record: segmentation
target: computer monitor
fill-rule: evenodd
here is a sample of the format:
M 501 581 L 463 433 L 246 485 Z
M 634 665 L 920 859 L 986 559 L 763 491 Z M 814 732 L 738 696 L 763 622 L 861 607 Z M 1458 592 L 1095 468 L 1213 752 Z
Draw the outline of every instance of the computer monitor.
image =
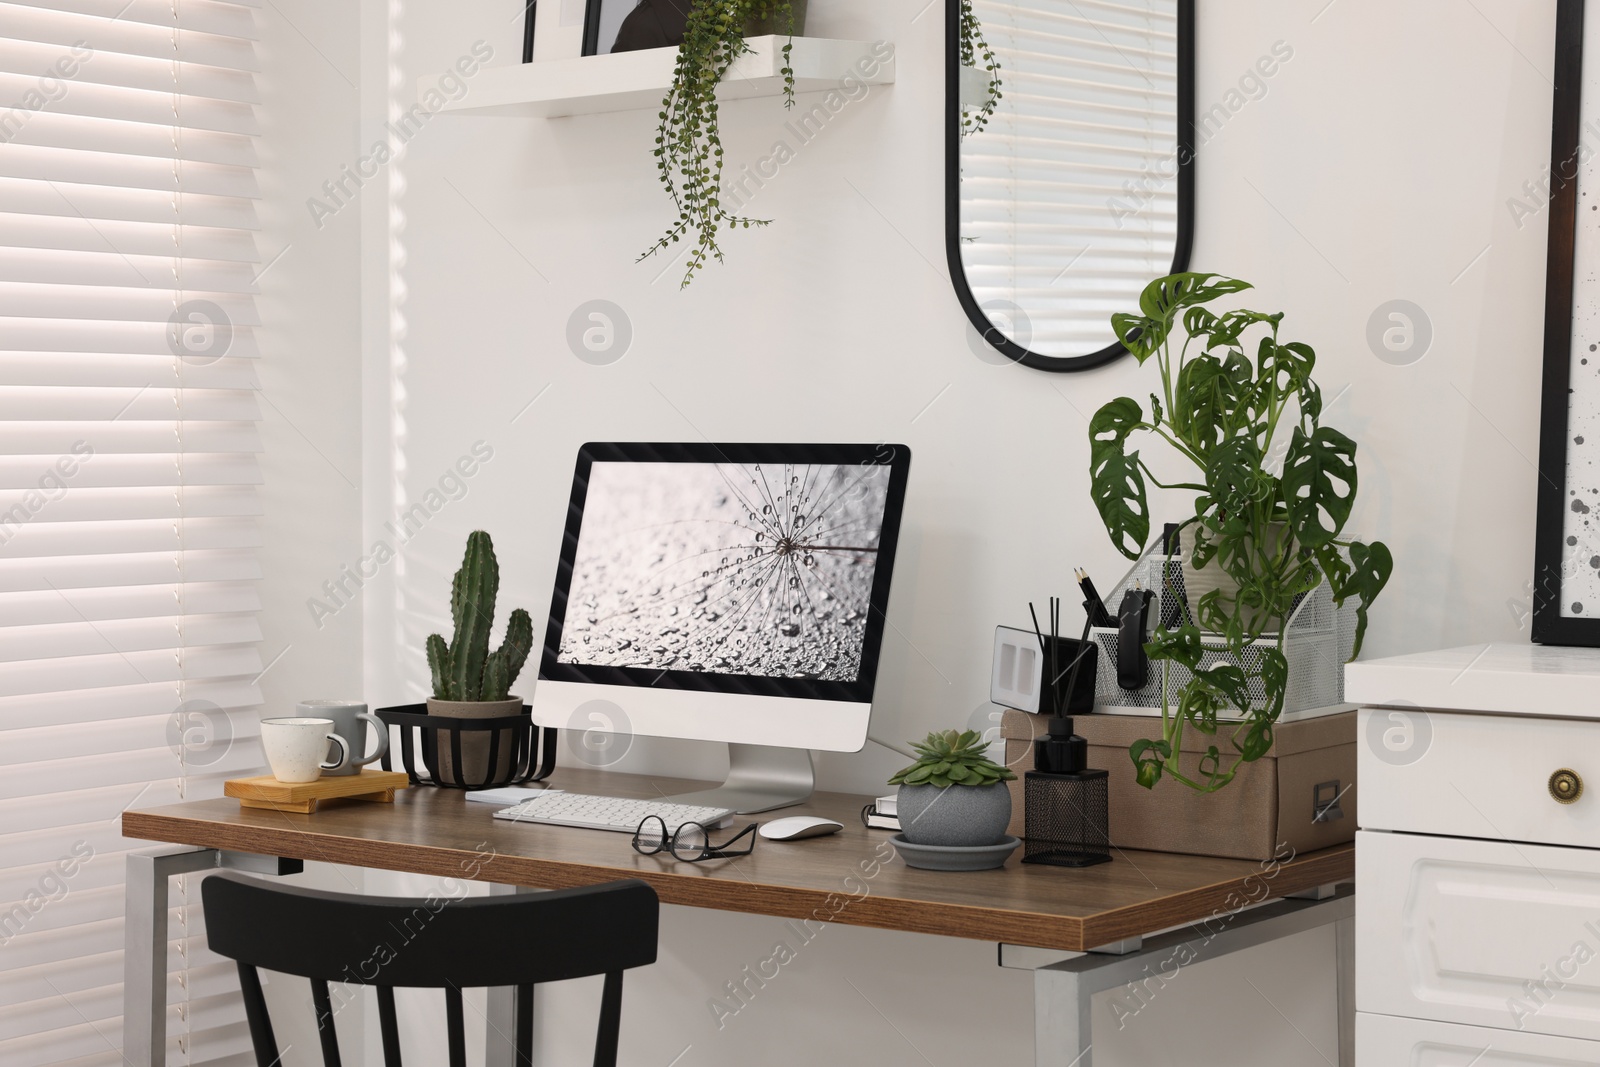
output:
M 802 802 L 814 788 L 810 750 L 859 751 L 866 740 L 910 457 L 903 445 L 590 443 L 580 448 L 532 711 L 539 725 L 561 727 L 587 721 L 586 704 L 622 718 L 631 734 L 727 742 L 730 747 L 730 776 L 721 788 L 671 799 L 755 813 Z

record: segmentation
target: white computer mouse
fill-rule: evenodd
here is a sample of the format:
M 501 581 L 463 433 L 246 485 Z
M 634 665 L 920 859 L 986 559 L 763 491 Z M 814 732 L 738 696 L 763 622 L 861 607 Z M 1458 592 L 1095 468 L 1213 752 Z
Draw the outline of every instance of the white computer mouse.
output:
M 841 823 L 818 817 L 796 816 L 773 820 L 761 825 L 758 832 L 764 838 L 777 841 L 788 841 L 816 837 L 834 833 L 843 828 Z

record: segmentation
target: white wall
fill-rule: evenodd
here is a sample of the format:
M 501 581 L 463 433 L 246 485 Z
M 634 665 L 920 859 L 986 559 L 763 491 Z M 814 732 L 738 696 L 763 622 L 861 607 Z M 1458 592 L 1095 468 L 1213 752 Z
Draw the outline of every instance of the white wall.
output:
M 915 453 L 874 731 L 901 739 L 964 721 L 984 701 L 991 627 L 1025 620 L 1027 600 L 1072 593 L 1070 568 L 1083 565 L 1108 582 L 1121 568 L 1087 500 L 1086 416 L 1109 397 L 1147 394 L 1151 377 L 1127 361 L 1091 374 L 1054 377 L 978 359 L 943 266 L 941 18 L 927 0 L 813 0 L 812 35 L 893 40 L 899 80 L 848 106 L 751 204 L 771 228 L 727 235 L 728 258 L 683 292 L 660 261 L 633 262 L 670 218 L 652 171 L 652 111 L 542 121 L 438 115 L 363 194 L 366 544 L 394 539 L 381 524 L 423 496 L 479 440 L 495 455 L 367 587 L 366 697 L 382 704 L 425 694 L 424 634 L 445 625 L 447 584 L 469 529 L 493 531 L 502 563 L 501 611 L 524 605 L 540 618 L 548 603 L 573 454 L 586 439 L 901 440 Z M 1361 442 L 1362 496 L 1353 528 L 1394 548 L 1397 574 L 1373 620 L 1371 655 L 1496 638 L 1522 640 L 1531 565 L 1545 224 L 1542 212 L 1518 227 L 1505 203 L 1547 164 L 1553 11 L 1543 0 L 1488 0 L 1446 13 L 1424 0 L 1238 0 L 1201 6 L 1198 98 L 1208 109 L 1279 39 L 1295 54 L 1203 149 L 1195 266 L 1256 281 L 1248 306 L 1288 312 L 1286 333 L 1315 345 L 1331 422 Z M 1027 977 L 995 969 L 988 945 L 836 927 L 743 1016 L 716 1032 L 705 1004 L 744 964 L 769 955 L 777 921 L 667 909 L 661 965 L 631 981 L 624 1041 L 627 1062 L 664 1063 L 688 1044 L 682 1064 L 806 1063 L 828 1051 L 848 1062 L 1031 1062 Z M 1223 964 L 1153 1005 L 1120 1032 L 1102 1012 L 1096 1063 L 1274 1064 L 1332 1058 L 1331 939 L 1320 933 Z M 369 144 L 388 103 L 486 40 L 500 64 L 517 62 L 521 29 L 515 0 L 368 0 L 363 6 L 363 138 Z M 635 330 L 626 358 L 602 368 L 575 359 L 564 338 L 570 313 L 592 298 L 619 304 Z M 1365 340 L 1370 315 L 1392 298 L 1416 302 L 1432 322 L 1432 348 L 1409 367 L 1380 362 Z M 785 115 L 771 99 L 728 105 L 722 116 L 731 169 L 769 154 Z M 589 1046 L 592 997 L 558 991 L 544 1040 L 571 1063 Z M 874 748 L 820 761 L 824 786 L 874 792 L 900 758 Z M 710 746 L 638 744 L 622 769 L 719 770 Z
M 277 0 L 258 9 L 259 163 L 261 229 L 256 238 L 263 265 L 258 303 L 262 320 L 260 374 L 263 448 L 261 583 L 263 643 L 262 716 L 292 714 L 295 701 L 318 697 L 359 699 L 362 691 L 362 628 L 359 602 L 318 625 L 305 601 L 359 554 L 361 511 L 360 225 L 354 213 L 315 226 L 304 200 L 354 155 L 357 133 L 360 21 L 355 5 L 323 4 L 310 0 Z M 302 979 L 268 976 L 268 994 L 289 1065 L 320 1062 L 307 985 Z M 364 883 L 361 869 L 314 864 L 294 883 L 357 892 Z M 347 1042 L 359 1038 L 360 1025 L 347 1028 Z

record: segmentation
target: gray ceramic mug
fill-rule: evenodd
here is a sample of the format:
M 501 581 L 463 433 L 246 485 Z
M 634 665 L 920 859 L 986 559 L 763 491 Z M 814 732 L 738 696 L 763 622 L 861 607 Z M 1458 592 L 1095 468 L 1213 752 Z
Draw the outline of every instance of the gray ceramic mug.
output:
M 297 713 L 302 716 L 330 719 L 334 725 L 333 732 L 346 741 L 351 758 L 337 769 L 325 770 L 323 776 L 340 776 L 360 774 L 361 768 L 382 758 L 388 752 L 389 738 L 387 725 L 368 711 L 368 707 L 364 702 L 335 700 L 307 700 L 297 703 Z M 372 726 L 379 742 L 372 754 L 363 756 L 367 747 L 367 724 Z

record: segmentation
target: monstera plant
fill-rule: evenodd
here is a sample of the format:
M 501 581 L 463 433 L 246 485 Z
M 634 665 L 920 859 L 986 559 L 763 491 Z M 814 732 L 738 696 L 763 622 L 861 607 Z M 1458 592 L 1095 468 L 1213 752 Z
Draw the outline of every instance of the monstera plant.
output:
M 1118 338 L 1142 366 L 1154 359 L 1162 380 L 1147 409 L 1123 396 L 1099 408 L 1090 425 L 1092 498 L 1111 539 L 1124 555 L 1137 560 L 1150 537 L 1147 484 L 1195 493 L 1194 512 L 1167 543 L 1187 545 L 1195 572 L 1218 567 L 1227 580 L 1199 597 L 1188 613 L 1157 628 L 1145 650 L 1162 671 L 1162 736 L 1131 745 L 1138 782 L 1149 789 L 1165 775 L 1205 793 L 1221 789 L 1246 764 L 1269 752 L 1290 675 L 1283 626 L 1298 598 L 1327 581 L 1336 606 L 1355 601 L 1356 625 L 1353 655 L 1359 654 L 1370 606 L 1391 577 L 1392 555 L 1382 542 L 1367 543 L 1342 537 L 1357 494 L 1356 443 L 1322 421 L 1323 394 L 1311 376 L 1317 359 L 1310 345 L 1280 338 L 1282 315 L 1240 309 L 1217 312 L 1204 306 L 1252 287 L 1246 282 L 1211 274 L 1181 273 L 1153 281 L 1141 294 L 1139 313 L 1118 313 L 1111 319 Z M 1157 479 L 1134 441 L 1157 444 L 1196 471 L 1192 477 L 1165 483 Z M 1179 767 L 1184 733 L 1189 727 L 1216 740 L 1226 725 L 1228 752 L 1212 742 L 1192 774 Z M 1175 663 L 1191 674 L 1174 695 L 1169 683 Z M 1206 653 L 1220 653 L 1206 669 L 1200 666 Z

